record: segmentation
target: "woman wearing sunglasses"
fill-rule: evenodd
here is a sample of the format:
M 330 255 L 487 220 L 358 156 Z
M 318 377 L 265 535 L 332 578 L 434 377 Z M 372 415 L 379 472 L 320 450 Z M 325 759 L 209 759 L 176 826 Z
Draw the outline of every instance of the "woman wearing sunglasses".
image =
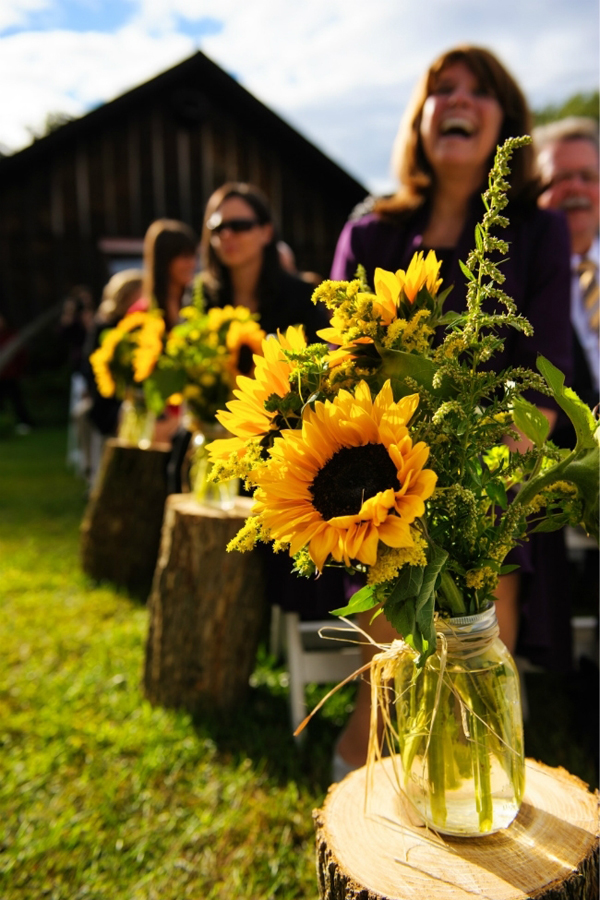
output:
M 284 270 L 281 264 L 272 216 L 267 199 L 259 189 L 249 184 L 229 182 L 215 191 L 209 199 L 205 214 L 200 248 L 202 267 L 201 278 L 208 306 L 242 305 L 259 314 L 261 327 L 269 334 L 292 325 L 303 324 L 309 340 L 316 340 L 316 330 L 327 325 L 326 317 L 311 301 L 313 286 Z
M 242 305 L 259 314 L 261 326 L 269 335 L 301 323 L 309 341 L 317 341 L 316 331 L 328 325 L 327 313 L 313 304 L 311 299 L 314 286 L 285 270 L 282 266 L 272 214 L 265 196 L 258 188 L 244 183 L 227 183 L 213 193 L 207 204 L 200 248 L 202 267 L 201 277 L 207 306 Z M 286 611 L 297 611 L 305 619 L 322 619 L 333 604 L 344 605 L 344 587 L 341 572 L 328 568 L 317 581 L 309 581 L 291 574 L 292 562 L 287 554 L 273 554 L 269 546 L 260 545 L 259 550 L 265 557 L 266 598 Z

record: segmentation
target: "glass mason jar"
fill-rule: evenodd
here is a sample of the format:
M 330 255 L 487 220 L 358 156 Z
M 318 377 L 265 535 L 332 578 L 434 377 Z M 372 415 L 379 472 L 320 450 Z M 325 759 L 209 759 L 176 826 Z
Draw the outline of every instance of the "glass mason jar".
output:
M 190 443 L 190 468 L 189 477 L 191 491 L 198 501 L 225 510 L 233 510 L 239 491 L 239 479 L 235 478 L 218 484 L 209 480 L 211 465 L 208 449 L 209 444 L 214 440 L 228 437 L 229 433 L 218 423 L 197 422 L 194 426 L 193 434 Z
M 143 391 L 138 389 L 128 389 L 120 409 L 117 435 L 119 439 L 130 446 L 136 446 L 146 450 L 152 443 L 156 421 L 156 415 L 147 409 Z
M 407 654 L 401 659 L 395 678 L 397 723 L 404 792 L 429 826 L 444 834 L 470 836 L 490 834 L 508 826 L 518 814 L 524 790 L 523 730 L 518 671 L 511 655 L 499 638 L 494 604 L 477 615 L 438 620 L 436 628 L 439 636 L 436 652 L 420 670 Z M 443 667 L 443 644 L 448 648 Z

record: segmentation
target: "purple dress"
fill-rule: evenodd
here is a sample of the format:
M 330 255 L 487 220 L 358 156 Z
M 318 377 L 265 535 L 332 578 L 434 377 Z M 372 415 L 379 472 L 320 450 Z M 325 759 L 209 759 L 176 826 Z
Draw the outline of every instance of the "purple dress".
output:
M 509 253 L 500 267 L 506 279 L 502 287 L 533 325 L 535 337 L 529 338 L 512 329 L 506 331 L 504 349 L 494 356 L 493 364 L 498 370 L 510 366 L 525 366 L 534 370 L 537 353 L 543 354 L 569 377 L 571 373 L 570 276 L 569 234 L 562 214 L 538 209 L 530 204 L 519 206 L 511 204 L 506 211 L 511 223 L 506 229 L 498 229 L 498 235 L 509 242 Z M 520 631 L 517 651 L 537 664 L 556 671 L 567 671 L 571 665 L 569 576 L 563 532 L 534 535 L 527 544 L 513 551 L 522 573 Z M 429 206 L 425 204 L 414 212 L 398 218 L 397 222 L 383 221 L 373 214 L 346 224 L 339 238 L 331 273 L 332 280 L 353 279 L 358 264 L 363 264 L 371 287 L 376 266 L 391 271 L 407 267 L 413 254 L 423 247 L 422 236 L 429 218 Z M 466 280 L 459 267 L 459 260 L 465 260 L 474 245 L 474 228 L 485 212 L 477 197 L 472 204 L 468 220 L 455 248 L 443 254 L 442 274 L 445 286 L 454 284 L 444 308 L 462 312 L 466 301 Z M 539 405 L 556 408 L 551 398 L 530 391 L 528 398 Z

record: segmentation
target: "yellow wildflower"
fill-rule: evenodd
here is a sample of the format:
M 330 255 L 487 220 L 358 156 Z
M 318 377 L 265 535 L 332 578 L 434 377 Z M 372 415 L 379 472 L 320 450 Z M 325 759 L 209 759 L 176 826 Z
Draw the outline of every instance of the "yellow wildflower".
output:
M 394 580 L 402 567 L 406 565 L 417 566 L 425 566 L 427 562 L 426 552 L 427 542 L 419 533 L 412 530 L 414 543 L 413 547 L 387 548 L 380 543 L 376 563 L 368 569 L 367 578 L 367 584 L 379 584 Z
M 228 543 L 226 548 L 227 552 L 237 551 L 242 552 L 246 552 L 252 550 L 260 536 L 260 525 L 258 517 L 250 516 L 235 537 Z

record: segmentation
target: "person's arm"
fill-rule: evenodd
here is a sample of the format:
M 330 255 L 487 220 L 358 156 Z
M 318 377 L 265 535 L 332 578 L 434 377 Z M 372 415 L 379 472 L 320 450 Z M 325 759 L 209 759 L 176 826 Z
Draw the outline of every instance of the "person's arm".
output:
M 563 372 L 569 385 L 572 373 L 572 329 L 570 317 L 570 248 L 567 224 L 561 214 L 545 211 L 538 213 L 531 230 L 526 271 L 527 275 L 523 306 L 518 311 L 526 316 L 533 327 L 533 338 L 519 333 L 515 341 L 511 364 L 517 366 L 524 366 L 536 371 L 536 359 L 540 353 Z M 552 427 L 559 409 L 551 398 L 531 391 L 526 397 L 543 411 L 552 411 Z M 509 254 L 521 252 L 518 247 L 511 247 Z
M 354 277 L 358 263 L 365 265 L 364 252 L 362 254 L 359 246 L 360 240 L 360 233 L 356 222 L 347 222 L 340 235 L 335 252 L 330 275 L 332 280 L 350 280 Z

